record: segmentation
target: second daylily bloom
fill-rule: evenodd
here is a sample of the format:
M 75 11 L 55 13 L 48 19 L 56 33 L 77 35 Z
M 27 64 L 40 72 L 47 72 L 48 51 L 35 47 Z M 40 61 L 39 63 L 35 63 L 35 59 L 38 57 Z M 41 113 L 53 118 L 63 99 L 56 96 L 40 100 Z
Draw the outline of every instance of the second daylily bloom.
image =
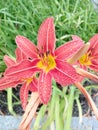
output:
M 98 34 L 95 35 L 91 38 L 87 44 L 85 44 L 83 48 L 80 48 L 82 49 L 71 58 L 68 60 L 68 62 L 75 65 L 77 73 L 78 73 L 83 76 L 91 79 L 97 82 L 98 82 L 98 76 L 97 76 L 86 71 L 87 69 L 88 71 L 88 68 L 93 70 L 98 71 L 98 49 L 97 51 L 98 43 Z M 81 82 L 83 78 L 83 77 L 80 76 Z M 76 37 L 77 40 L 81 38 L 77 37 Z
M 72 64 L 74 64 L 74 66 L 76 69 L 77 73 L 81 74 L 79 75 L 82 75 L 77 78 L 80 79 L 81 82 L 84 78 L 88 78 L 93 80 L 97 82 L 98 82 L 98 76 L 95 75 L 90 73 L 87 71 L 88 67 L 93 69 L 96 70 L 94 69 L 98 67 L 96 66 L 98 58 L 97 55 L 97 49 L 96 51 L 95 46 L 97 46 L 98 42 L 98 34 L 97 34 L 89 41 L 90 43 L 90 44 L 88 43 L 84 45 L 84 47 L 79 50 L 80 51 L 76 53 L 72 58 L 68 59 L 68 62 Z M 86 90 L 79 82 L 76 82 L 74 83 L 75 85 L 82 93 L 86 98 L 91 107 L 94 112 L 97 119 L 98 119 L 98 110 L 89 94 Z M 75 39 L 80 40 L 82 40 L 77 36 L 76 35 Z M 95 53 L 94 51 L 93 49 L 95 49 Z M 90 65 L 92 64 L 93 66 Z M 93 62 L 94 60 L 95 62 Z M 96 62 L 96 64 L 94 63 Z
M 10 79 L 14 79 L 15 80 L 27 78 L 32 76 L 33 74 L 41 72 L 40 73 L 38 83 L 38 90 L 39 96 L 41 100 L 44 104 L 47 104 L 50 99 L 51 95 L 52 87 L 52 78 L 56 80 L 56 82 L 60 83 L 62 86 L 71 84 L 77 81 L 78 81 L 78 75 L 75 70 L 69 63 L 65 62 L 65 59 L 67 62 L 67 59 L 71 57 L 79 51 L 84 45 L 83 41 L 78 41 L 80 40 L 75 39 L 67 43 L 66 43 L 59 47 L 55 50 L 55 41 L 56 43 L 55 30 L 53 20 L 53 18 L 51 17 L 45 20 L 40 27 L 38 34 L 38 45 L 36 46 L 28 39 L 22 36 L 17 36 L 16 38 L 16 42 L 19 49 L 31 60 L 25 60 L 23 61 L 19 64 L 15 66 L 8 68 L 5 73 Z
M 89 40 L 90 46 L 87 52 L 79 59 L 79 63 L 80 65 L 85 67 L 88 68 L 89 68 L 93 70 L 98 71 L 98 34 L 95 35 Z
M 78 73 L 83 76 L 91 79 L 95 81 L 96 82 L 98 82 L 98 76 L 97 76 L 86 71 L 87 69 L 88 71 L 88 68 L 92 70 L 98 71 L 98 48 L 97 50 L 98 44 L 98 34 L 95 34 L 89 41 L 89 45 L 86 46 L 87 51 L 82 55 L 80 54 L 83 54 L 81 52 L 83 52 L 85 51 L 83 50 L 80 52 L 78 52 L 80 53 L 78 54 L 82 56 L 78 59 L 78 65 L 80 65 L 80 68 L 76 68 L 77 73 Z
M 0 79 L 0 90 L 1 90 L 11 87 L 15 87 L 19 84 L 23 84 L 22 85 L 20 89 L 20 101 L 21 99 L 23 109 L 25 109 L 27 103 L 28 97 L 28 91 L 34 92 L 37 91 L 37 79 L 33 76 L 28 78 L 24 78 L 16 80 L 10 79 L 9 81 L 9 79 L 6 75 L 5 73 L 4 76 L 4 77 Z M 23 61 L 21 60 L 27 59 L 25 54 L 21 52 L 21 51 L 18 47 L 15 52 L 16 54 L 16 60 L 13 59 L 6 55 L 5 57 L 4 55 L 4 61 L 7 66 L 7 68 L 9 68 L 19 64 L 21 62 Z

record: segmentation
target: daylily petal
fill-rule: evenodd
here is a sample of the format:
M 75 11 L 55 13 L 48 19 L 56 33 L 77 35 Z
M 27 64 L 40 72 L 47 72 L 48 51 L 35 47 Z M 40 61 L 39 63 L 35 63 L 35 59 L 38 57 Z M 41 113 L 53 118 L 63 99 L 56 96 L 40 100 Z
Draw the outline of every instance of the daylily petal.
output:
M 32 82 L 29 84 L 29 90 L 32 92 L 37 92 L 38 91 L 37 84 L 38 86 L 38 82 L 36 78 L 33 78 Z
M 26 82 L 21 86 L 20 93 L 20 99 L 22 104 L 22 108 L 25 110 L 27 104 L 28 98 L 28 94 L 29 86 Z
M 83 41 L 82 40 L 79 36 L 75 35 L 72 35 L 72 39 L 75 40 Z
M 21 82 L 19 81 L 11 81 L 8 79 L 4 77 L 0 79 L 0 90 L 3 90 L 10 87 L 13 88 L 14 88 Z
M 37 58 L 36 47 L 34 44 L 35 43 L 33 43 L 28 39 L 26 37 L 20 36 L 16 36 L 16 43 L 17 45 L 24 54 L 29 58 Z
M 33 94 L 32 92 L 31 97 L 27 106 L 25 112 L 23 116 L 23 118 L 19 127 L 19 130 L 29 130 L 31 121 L 32 121 L 32 119 L 34 116 L 36 112 L 37 108 L 40 103 L 40 101 L 39 96 L 37 92 L 34 93 Z
M 23 59 L 27 59 L 27 56 L 18 48 L 17 47 L 15 51 L 16 57 L 16 62 L 18 63 L 22 61 Z
M 84 46 L 84 42 L 81 40 L 73 40 L 71 41 L 66 43 L 62 45 L 55 50 L 55 54 L 58 59 L 63 60 L 67 60 L 67 59 L 72 57 L 74 55 Z
M 32 77 L 32 76 L 35 72 L 39 71 L 39 68 L 38 70 L 36 66 L 37 60 L 32 61 L 28 60 L 25 60 L 21 62 L 14 66 L 7 68 L 4 74 L 8 77 L 10 78 L 8 79 L 19 80 L 23 80 L 21 79 Z
M 8 67 L 9 67 L 16 64 L 16 62 L 11 58 L 9 56 L 5 55 L 4 57 L 4 61 L 7 66 Z
M 69 62 L 67 63 L 73 64 L 77 62 L 87 51 L 90 45 L 89 43 L 85 44 L 84 45 L 74 56 L 67 60 Z
M 95 75 L 85 70 L 80 68 L 76 68 L 77 73 L 80 74 L 80 75 L 93 80 L 93 81 L 98 82 L 98 76 Z
M 44 72 L 43 71 L 40 75 L 38 84 L 38 88 L 39 96 L 43 104 L 47 104 L 49 101 L 51 96 L 52 84 L 52 79 L 49 73 L 47 74 Z
M 55 37 L 55 30 L 53 21 L 54 21 L 53 17 L 49 17 L 51 18 L 48 18 L 44 21 L 40 27 L 39 31 L 38 32 L 38 49 L 42 52 L 48 52 L 50 50 L 53 54 L 54 51 L 56 38 Z
M 75 83 L 75 85 L 83 94 L 86 98 L 92 108 L 93 111 L 95 115 L 97 120 L 98 120 L 98 111 L 97 107 L 96 107 L 94 102 L 87 91 L 86 90 L 80 83 Z
M 88 51 L 91 50 L 92 51 L 92 55 L 94 55 L 98 54 L 98 34 L 96 34 L 89 40 L 90 44 L 90 47 Z
M 93 64 L 88 67 L 93 70 L 98 71 L 98 64 Z
M 78 80 L 79 80 L 78 77 L 78 75 L 75 70 L 71 65 L 66 62 L 63 62 L 58 60 L 56 61 L 57 67 L 51 71 L 51 73 L 56 81 L 62 85 L 62 86 L 71 84 Z
M 98 66 L 98 57 L 94 57 L 96 58 L 92 58 L 91 63 L 94 65 Z

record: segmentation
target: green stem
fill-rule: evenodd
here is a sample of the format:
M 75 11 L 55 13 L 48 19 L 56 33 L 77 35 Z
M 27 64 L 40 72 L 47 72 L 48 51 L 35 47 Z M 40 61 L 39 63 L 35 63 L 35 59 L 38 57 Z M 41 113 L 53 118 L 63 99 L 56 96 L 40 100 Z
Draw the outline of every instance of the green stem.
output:
M 56 130 L 60 130 L 60 124 L 59 113 L 60 115 L 59 110 L 60 112 L 59 103 L 59 99 L 58 95 L 56 95 L 55 106 L 55 120 L 56 126 Z
M 66 115 L 68 107 L 68 99 L 66 94 L 64 97 L 64 107 L 63 116 L 63 120 L 67 119 L 66 118 Z
M 46 120 L 43 125 L 42 124 L 41 130 L 47 130 L 47 129 L 53 121 L 54 120 L 54 116 L 53 113 L 50 117 L 46 118 Z
M 12 88 L 8 88 L 7 91 L 7 96 L 8 108 L 9 112 L 13 115 L 16 116 L 16 114 L 13 109 L 12 96 Z
M 71 130 L 71 123 L 72 115 L 73 107 L 74 99 L 74 95 L 75 87 L 73 85 L 70 90 L 68 104 L 69 102 L 69 106 L 68 109 L 66 113 L 67 114 L 66 119 L 66 123 L 64 127 L 64 130 Z
M 55 103 L 55 118 L 56 130 L 63 130 L 64 126 L 63 117 L 62 109 L 63 105 L 61 101 L 60 102 L 60 97 L 56 92 L 56 96 L 55 94 L 56 98 Z
M 79 113 L 80 123 L 82 122 L 82 108 L 80 102 L 78 98 L 76 98 L 76 100 L 78 108 Z
M 36 120 L 34 124 L 34 126 L 32 130 L 38 130 L 40 126 L 40 123 L 42 122 L 40 122 L 43 117 L 44 117 L 46 109 L 46 105 L 43 105 L 38 113 Z

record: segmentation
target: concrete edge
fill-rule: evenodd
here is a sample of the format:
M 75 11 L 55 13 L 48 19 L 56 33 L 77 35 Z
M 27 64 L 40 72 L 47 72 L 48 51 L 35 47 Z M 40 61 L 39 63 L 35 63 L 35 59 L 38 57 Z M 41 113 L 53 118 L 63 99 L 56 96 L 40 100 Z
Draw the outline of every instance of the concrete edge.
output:
M 80 122 L 78 117 L 74 117 L 72 118 L 72 122 L 71 126 L 72 130 L 98 130 L 98 121 L 94 118 L 96 117 L 83 117 L 83 118 L 82 122 Z M 11 116 L 0 116 L 0 130 L 18 130 L 18 127 L 21 121 L 22 117 L 20 116 L 15 117 Z M 33 119 L 32 124 L 33 126 L 34 121 Z M 66 124 L 66 121 L 65 122 Z

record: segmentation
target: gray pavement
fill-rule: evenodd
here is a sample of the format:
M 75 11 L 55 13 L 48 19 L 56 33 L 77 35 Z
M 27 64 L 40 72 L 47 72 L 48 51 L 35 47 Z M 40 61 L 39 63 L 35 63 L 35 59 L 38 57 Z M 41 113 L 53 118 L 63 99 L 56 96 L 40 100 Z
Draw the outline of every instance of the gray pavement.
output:
M 98 121 L 94 118 L 96 117 L 92 117 L 86 118 L 88 117 L 83 117 L 83 119 L 82 123 L 79 123 L 79 118 L 75 117 L 73 117 L 72 122 L 72 126 L 71 124 L 72 130 L 98 130 Z M 18 127 L 22 118 L 20 116 L 16 117 L 10 116 L 0 116 L 0 130 L 18 130 Z M 33 125 L 34 119 L 32 122 L 32 126 Z

